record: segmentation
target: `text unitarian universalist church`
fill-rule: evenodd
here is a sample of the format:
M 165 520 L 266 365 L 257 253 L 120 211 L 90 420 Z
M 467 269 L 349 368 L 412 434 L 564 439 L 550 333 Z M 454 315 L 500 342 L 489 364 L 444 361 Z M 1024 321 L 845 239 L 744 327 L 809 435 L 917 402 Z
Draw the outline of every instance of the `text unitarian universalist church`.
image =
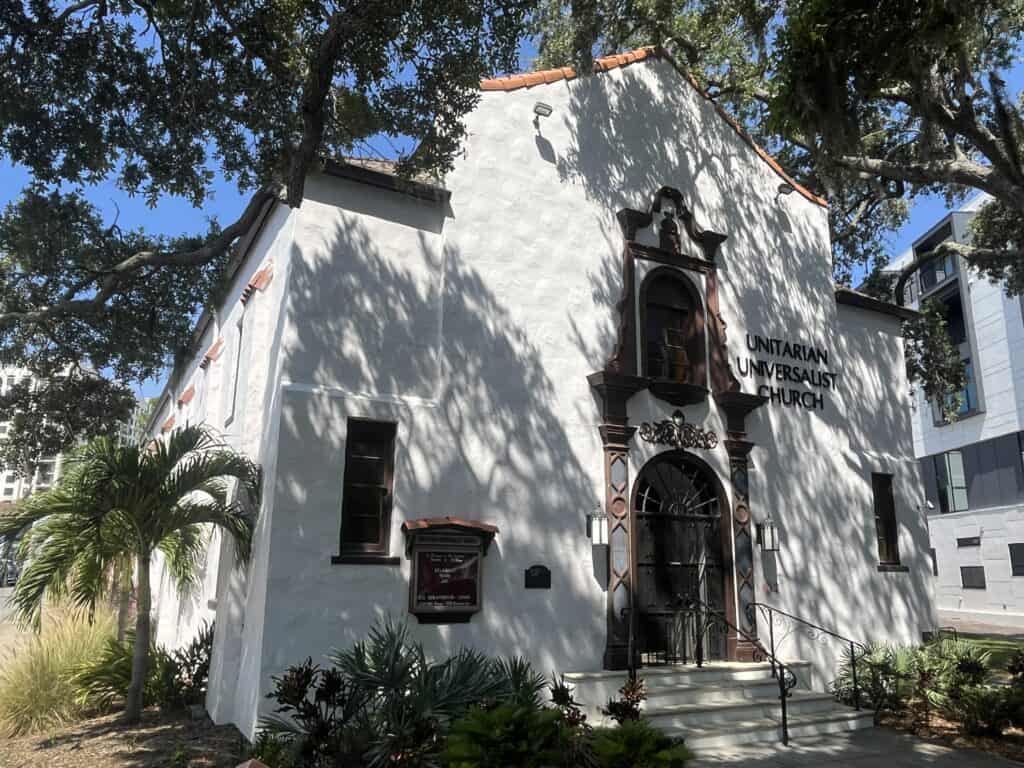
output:
M 748 378 L 753 377 L 805 385 L 823 390 L 836 390 L 837 373 L 824 369 L 829 363 L 828 352 L 811 345 L 747 333 L 746 338 L 747 349 L 759 357 L 736 357 L 736 364 L 739 375 Z M 821 410 L 825 409 L 823 393 L 804 389 L 777 387 L 767 384 L 759 384 L 757 394 L 769 398 L 770 403 Z M 792 359 L 806 364 L 797 365 L 764 359 L 760 355 Z

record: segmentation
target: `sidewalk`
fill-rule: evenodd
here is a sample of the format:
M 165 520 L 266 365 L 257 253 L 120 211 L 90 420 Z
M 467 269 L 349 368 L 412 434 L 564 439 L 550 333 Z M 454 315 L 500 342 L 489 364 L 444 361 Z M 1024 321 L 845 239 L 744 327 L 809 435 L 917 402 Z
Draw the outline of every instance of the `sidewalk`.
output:
M 837 768 L 1005 768 L 1022 764 L 996 756 L 969 750 L 958 750 L 925 742 L 887 728 L 876 727 L 828 737 L 820 737 L 803 742 L 796 740 L 788 747 L 777 745 L 756 745 L 734 748 L 715 754 L 698 754 L 688 768 L 810 768 L 814 766 Z
M 939 625 L 943 627 L 954 627 L 960 632 L 971 634 L 1001 635 L 1014 639 L 1024 639 L 1024 626 L 1015 627 L 981 622 L 973 619 L 960 617 L 954 614 L 950 614 L 939 610 L 938 615 Z

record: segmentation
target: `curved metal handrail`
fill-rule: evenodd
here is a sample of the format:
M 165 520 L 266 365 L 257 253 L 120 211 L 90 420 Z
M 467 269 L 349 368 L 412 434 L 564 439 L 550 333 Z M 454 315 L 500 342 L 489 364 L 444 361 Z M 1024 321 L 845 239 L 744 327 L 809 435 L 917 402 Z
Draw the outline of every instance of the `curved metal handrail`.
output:
M 749 604 L 758 609 L 772 613 L 777 613 L 790 619 L 798 622 L 818 632 L 823 633 L 848 644 L 852 644 L 864 650 L 868 650 L 866 644 L 852 639 L 839 634 L 822 626 L 773 606 L 756 601 Z
M 774 634 L 775 620 L 774 614 L 778 614 L 790 620 L 801 624 L 818 634 L 822 634 L 843 642 L 849 649 L 854 705 L 855 709 L 860 710 L 861 706 L 860 689 L 857 671 L 858 649 L 862 658 L 870 652 L 868 646 L 864 643 L 844 636 L 820 625 L 771 605 L 755 601 L 750 603 L 747 607 L 749 611 L 757 610 L 765 617 L 769 631 L 769 641 L 773 657 L 775 653 L 775 638 Z
M 778 681 L 781 712 L 781 721 L 782 743 L 787 746 L 789 741 L 787 700 L 792 696 L 792 690 L 799 684 L 796 675 L 792 668 L 775 655 L 774 650 L 767 649 L 756 636 L 740 628 L 728 619 L 724 610 L 712 608 L 699 598 L 692 596 L 680 596 L 684 612 L 695 612 L 694 607 L 703 607 L 706 618 L 703 626 L 698 627 L 697 638 L 697 665 L 701 667 L 703 659 L 703 633 L 715 620 L 732 630 L 756 648 L 772 665 L 772 675 Z

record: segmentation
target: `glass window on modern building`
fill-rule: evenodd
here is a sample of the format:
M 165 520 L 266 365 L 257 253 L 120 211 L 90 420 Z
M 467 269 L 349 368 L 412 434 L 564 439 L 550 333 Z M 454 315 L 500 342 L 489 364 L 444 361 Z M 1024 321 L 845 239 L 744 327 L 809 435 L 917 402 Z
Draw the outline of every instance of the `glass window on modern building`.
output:
M 985 570 L 983 566 L 960 566 L 962 589 L 986 589 L 986 585 Z
M 1008 546 L 1011 564 L 1012 577 L 1024 576 L 1024 543 L 1010 543 Z
M 936 475 L 938 486 L 938 499 L 941 512 L 945 513 L 966 511 L 969 507 L 967 488 L 967 482 L 962 453 L 957 449 L 938 456 L 934 458 Z

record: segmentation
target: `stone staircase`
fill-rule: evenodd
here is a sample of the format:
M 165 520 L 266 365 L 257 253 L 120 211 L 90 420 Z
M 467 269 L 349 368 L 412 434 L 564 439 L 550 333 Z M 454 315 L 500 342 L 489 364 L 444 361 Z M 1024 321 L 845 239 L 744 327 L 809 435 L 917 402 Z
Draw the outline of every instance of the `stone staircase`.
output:
M 648 698 L 643 704 L 644 716 L 667 733 L 685 737 L 687 745 L 696 752 L 707 752 L 743 744 L 781 742 L 781 713 L 778 684 L 772 676 L 770 663 L 709 662 L 702 667 L 681 665 L 640 669 L 640 676 L 646 683 Z M 830 694 L 811 690 L 808 683 L 812 676 L 809 662 L 791 662 L 799 683 L 788 700 L 789 739 L 805 741 L 820 736 L 871 727 L 874 715 L 868 710 L 858 711 L 835 702 Z M 615 696 L 628 675 L 624 672 L 566 673 L 566 680 L 575 687 L 575 698 L 586 708 L 590 722 L 601 723 L 603 719 L 596 708 Z

